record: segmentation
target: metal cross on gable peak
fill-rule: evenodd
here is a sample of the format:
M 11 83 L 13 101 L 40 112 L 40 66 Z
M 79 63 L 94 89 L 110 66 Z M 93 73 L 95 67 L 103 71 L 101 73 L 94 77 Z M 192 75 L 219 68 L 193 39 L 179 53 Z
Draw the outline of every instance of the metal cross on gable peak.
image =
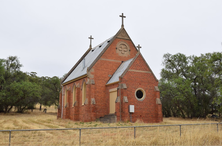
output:
M 88 47 L 92 48 L 92 39 L 94 39 L 91 34 L 90 37 L 88 37 L 90 40 L 90 46 Z
M 139 52 L 140 52 L 140 48 L 142 48 L 139 43 L 138 46 L 135 47 L 137 47 Z
M 126 18 L 126 16 L 124 16 L 123 12 L 121 16 L 120 14 L 119 17 L 122 17 L 122 23 L 121 27 L 124 27 L 124 18 Z

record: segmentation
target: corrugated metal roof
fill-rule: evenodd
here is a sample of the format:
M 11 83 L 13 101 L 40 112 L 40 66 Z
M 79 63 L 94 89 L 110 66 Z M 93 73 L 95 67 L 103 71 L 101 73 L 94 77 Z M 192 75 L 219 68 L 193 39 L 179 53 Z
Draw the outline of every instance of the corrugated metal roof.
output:
M 116 71 L 108 82 L 107 84 L 111 84 L 112 83 L 120 81 L 119 80 L 119 78 L 127 68 L 130 64 L 131 62 L 134 58 L 130 59 L 126 61 L 123 62 Z
M 87 74 L 87 69 L 99 55 L 106 47 L 110 42 L 110 40 L 114 37 L 112 37 L 108 39 L 102 43 L 91 49 L 87 55 L 86 55 L 84 59 L 82 59 L 80 63 L 77 66 L 70 74 L 65 80 L 63 83 L 65 83 L 74 79 L 82 76 L 86 74 Z

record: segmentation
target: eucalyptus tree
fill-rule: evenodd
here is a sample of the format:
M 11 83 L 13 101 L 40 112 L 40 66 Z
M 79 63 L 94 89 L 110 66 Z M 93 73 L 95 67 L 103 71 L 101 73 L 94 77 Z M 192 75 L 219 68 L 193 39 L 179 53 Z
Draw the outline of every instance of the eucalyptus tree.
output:
M 55 104 L 53 105 L 58 105 L 59 95 L 59 94 L 61 90 L 60 84 L 60 80 L 59 78 L 55 76 L 51 78 L 52 77 L 38 77 L 36 72 L 26 73 L 25 73 L 19 70 L 22 66 L 19 61 L 18 57 L 14 56 L 10 56 L 6 59 L 0 59 L 0 112 L 11 112 L 9 111 L 13 108 L 11 107 L 16 107 L 18 112 L 22 112 L 26 109 L 31 107 L 33 108 L 36 103 L 38 103 L 49 106 Z
M 17 112 L 22 112 L 29 107 L 32 106 L 39 101 L 39 97 L 41 96 L 41 86 L 38 85 L 38 84 L 27 81 L 23 81 L 21 82 L 15 82 L 11 84 L 10 85 L 11 96 L 11 100 L 13 100 L 13 104 L 12 105 L 17 107 Z
M 2 93 L 4 81 L 4 74 L 5 70 L 3 64 L 4 60 L 0 59 L 0 112 L 3 112 L 3 97 L 2 99 L 3 95 L 3 91 Z
M 13 101 L 11 97 L 12 96 L 10 90 L 10 84 L 12 84 L 14 82 L 18 82 L 22 80 L 25 76 L 20 70 L 21 65 L 17 57 L 15 56 L 10 56 L 6 59 L 2 59 L 1 61 L 4 68 L 4 72 L 2 76 L 2 79 L 0 93 L 0 97 L 1 109 L 5 112 L 9 112 L 11 109 L 13 105 Z
M 47 106 L 56 105 L 58 105 L 59 101 L 59 95 L 61 90 L 60 81 L 59 77 L 55 76 L 53 77 L 41 77 L 41 82 L 42 90 L 40 104 Z
M 174 55 L 166 54 L 162 57 L 164 58 L 163 63 L 164 67 L 161 72 L 161 78 L 159 86 L 160 87 L 163 106 L 163 113 L 167 116 L 173 116 L 190 117 L 188 118 L 197 117 L 206 117 L 209 113 L 213 113 L 218 111 L 221 107 L 221 85 L 222 87 L 221 78 L 221 58 L 222 60 L 221 53 L 209 53 L 199 56 L 186 56 L 180 53 Z

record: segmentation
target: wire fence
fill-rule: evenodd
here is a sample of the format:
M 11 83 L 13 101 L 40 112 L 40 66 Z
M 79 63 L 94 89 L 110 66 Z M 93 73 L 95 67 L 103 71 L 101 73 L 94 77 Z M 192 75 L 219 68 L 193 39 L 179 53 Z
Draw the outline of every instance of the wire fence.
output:
M 166 125 L 160 125 L 138 126 L 112 127 L 99 127 L 77 128 L 50 129 L 35 129 L 13 130 L 0 130 L 0 145 L 59 145 L 80 145 L 97 144 L 112 141 L 116 141 L 116 143 L 111 143 L 115 145 L 119 145 L 119 141 L 122 139 L 126 140 L 129 139 L 135 139 L 138 137 L 143 136 L 143 138 L 150 139 L 158 134 L 158 137 L 167 137 L 166 134 L 173 134 L 181 137 L 182 135 L 187 133 L 191 134 L 196 132 L 199 133 L 205 131 L 210 131 L 219 132 L 222 127 L 222 123 L 203 123 L 201 124 L 188 124 Z

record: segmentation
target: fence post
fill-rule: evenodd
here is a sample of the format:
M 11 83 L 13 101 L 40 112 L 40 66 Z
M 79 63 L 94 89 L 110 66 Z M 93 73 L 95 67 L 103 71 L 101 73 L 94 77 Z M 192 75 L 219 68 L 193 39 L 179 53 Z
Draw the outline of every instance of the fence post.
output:
M 181 136 L 181 124 L 180 126 L 180 138 Z
M 11 129 L 9 132 L 9 146 L 10 146 L 11 140 Z
M 217 133 L 218 131 L 218 122 L 217 124 Z
M 136 137 L 136 127 L 134 127 L 134 140 Z
M 81 127 L 79 130 L 79 146 L 81 146 Z

